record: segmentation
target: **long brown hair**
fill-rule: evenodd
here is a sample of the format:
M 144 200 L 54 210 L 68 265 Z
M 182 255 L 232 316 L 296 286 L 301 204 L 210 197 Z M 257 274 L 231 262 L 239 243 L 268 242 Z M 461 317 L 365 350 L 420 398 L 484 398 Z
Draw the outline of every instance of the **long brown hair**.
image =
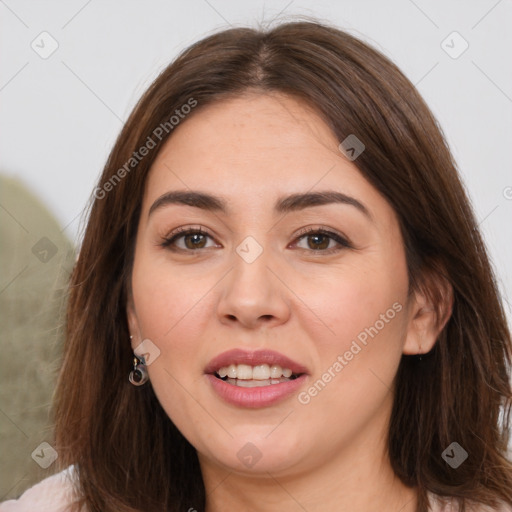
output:
M 506 457 L 512 391 L 509 380 L 511 340 L 493 272 L 467 196 L 439 126 L 413 85 L 389 59 L 359 40 L 327 24 L 299 20 L 269 29 L 234 28 L 211 35 L 189 47 L 157 77 L 131 113 L 110 155 L 95 192 L 79 257 L 71 278 L 67 316 L 67 338 L 55 398 L 56 444 L 61 469 L 75 463 L 81 491 L 90 512 L 180 511 L 192 508 L 204 512 L 206 496 L 196 452 L 168 418 L 150 385 L 134 388 L 127 379 L 133 360 L 125 311 L 138 221 L 146 177 L 163 143 L 172 135 L 171 116 L 185 105 L 195 105 L 189 115 L 196 115 L 206 105 L 253 90 L 264 94 L 275 91 L 296 97 L 314 107 L 341 142 L 352 133 L 365 144 L 365 150 L 354 162 L 362 174 L 389 202 L 397 214 L 405 246 L 411 290 L 427 289 L 438 305 L 442 294 L 432 283 L 445 278 L 453 287 L 453 310 L 433 349 L 418 362 L 414 356 L 403 356 L 398 369 L 388 444 L 392 468 L 404 484 L 418 488 L 418 512 L 428 511 L 428 493 L 457 497 L 462 510 L 472 500 L 493 506 L 500 499 L 512 505 L 512 464 Z M 441 453 L 455 441 L 470 455 L 455 471 L 445 462 Z M 140 147 L 147 145 L 150 137 L 155 144 L 144 158 L 131 160 Z M 154 129 L 166 126 L 158 138 Z

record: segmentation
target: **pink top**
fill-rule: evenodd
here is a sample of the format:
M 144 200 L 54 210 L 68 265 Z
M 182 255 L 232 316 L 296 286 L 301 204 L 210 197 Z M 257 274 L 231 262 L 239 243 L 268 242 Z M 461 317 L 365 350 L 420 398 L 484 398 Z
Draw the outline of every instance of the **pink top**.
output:
M 0 512 L 68 512 L 69 506 L 73 501 L 74 495 L 72 484 L 72 479 L 74 475 L 74 466 L 72 465 L 61 472 L 46 478 L 25 491 L 17 500 L 10 500 L 0 503 Z
M 69 466 L 68 468 L 58 473 L 43 480 L 24 492 L 20 498 L 16 500 L 10 500 L 0 503 L 0 512 L 68 512 L 69 506 L 73 500 L 73 493 L 72 480 L 74 473 L 74 466 Z M 455 506 L 447 505 L 443 507 L 433 494 L 431 494 L 432 504 L 431 512 L 456 512 Z M 476 506 L 475 508 L 469 507 L 469 512 L 512 512 L 512 508 L 507 506 L 497 509 L 481 506 Z

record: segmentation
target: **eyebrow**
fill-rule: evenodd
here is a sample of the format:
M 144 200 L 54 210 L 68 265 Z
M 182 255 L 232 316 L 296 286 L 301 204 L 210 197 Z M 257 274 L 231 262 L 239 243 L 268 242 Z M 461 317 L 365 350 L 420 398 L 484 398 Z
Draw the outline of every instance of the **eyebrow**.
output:
M 353 206 L 372 221 L 372 216 L 366 206 L 358 200 L 352 197 L 342 193 L 330 190 L 311 193 L 298 193 L 283 197 L 278 198 L 274 207 L 275 213 L 287 213 L 302 210 L 311 207 L 332 204 L 341 204 Z M 172 204 L 180 204 L 199 208 L 206 211 L 219 212 L 227 215 L 230 211 L 226 200 L 220 197 L 199 191 L 188 190 L 186 191 L 170 191 L 157 198 L 150 208 L 148 217 L 157 210 Z

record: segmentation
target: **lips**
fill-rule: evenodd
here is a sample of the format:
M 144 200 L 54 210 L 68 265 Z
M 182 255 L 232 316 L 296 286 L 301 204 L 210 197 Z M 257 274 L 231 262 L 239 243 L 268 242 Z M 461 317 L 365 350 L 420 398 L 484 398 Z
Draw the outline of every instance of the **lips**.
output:
M 298 375 L 309 373 L 306 367 L 275 351 L 267 350 L 248 351 L 240 349 L 234 349 L 222 353 L 211 360 L 206 367 L 204 373 L 214 375 L 220 368 L 228 366 L 232 364 L 236 365 L 243 364 L 254 366 L 266 364 L 270 366 L 274 365 L 278 365 L 284 368 L 288 368 L 292 370 L 293 374 Z

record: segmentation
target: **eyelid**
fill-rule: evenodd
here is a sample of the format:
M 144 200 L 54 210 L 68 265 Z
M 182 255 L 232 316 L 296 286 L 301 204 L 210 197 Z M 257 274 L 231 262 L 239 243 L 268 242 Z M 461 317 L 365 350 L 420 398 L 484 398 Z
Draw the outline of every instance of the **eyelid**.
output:
M 336 242 L 339 246 L 326 250 L 320 250 L 316 251 L 312 250 L 306 251 L 315 254 L 322 255 L 327 255 L 339 252 L 344 249 L 351 248 L 355 248 L 346 236 L 337 231 L 325 226 L 316 226 L 314 227 L 309 227 L 301 229 L 295 236 L 295 243 L 309 234 L 316 234 L 316 233 L 327 236 Z
M 202 226 L 199 225 L 195 226 L 190 226 L 180 227 L 175 229 L 168 234 L 162 237 L 162 242 L 157 244 L 165 248 L 170 247 L 172 243 L 176 240 L 189 234 L 199 233 L 207 236 L 214 239 L 214 236 L 207 230 Z M 190 252 L 194 252 L 191 250 L 189 250 L 178 248 L 175 249 Z

